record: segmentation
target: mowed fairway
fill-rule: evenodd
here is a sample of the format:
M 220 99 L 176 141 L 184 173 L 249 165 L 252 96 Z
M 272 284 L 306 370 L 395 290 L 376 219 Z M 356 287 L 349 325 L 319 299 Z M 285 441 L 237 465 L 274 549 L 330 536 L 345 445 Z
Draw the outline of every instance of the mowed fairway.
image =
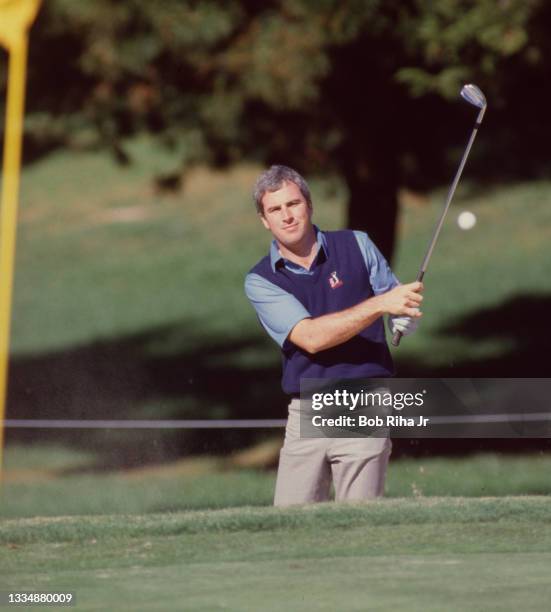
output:
M 0 530 L 2 545 L 2 589 L 75 590 L 78 610 L 153 610 L 397 610 L 545 610 L 551 595 L 551 503 L 544 497 L 475 498 L 449 498 L 381 500 L 373 503 L 342 506 L 327 504 L 294 509 L 252 508 L 139 516 L 116 515 L 5 520 Z

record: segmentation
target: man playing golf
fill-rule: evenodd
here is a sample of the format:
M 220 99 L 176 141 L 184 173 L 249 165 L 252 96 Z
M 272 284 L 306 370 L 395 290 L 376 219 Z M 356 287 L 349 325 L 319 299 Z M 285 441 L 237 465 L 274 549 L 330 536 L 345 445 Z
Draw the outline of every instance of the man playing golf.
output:
M 246 276 L 245 289 L 263 327 L 280 346 L 283 358 L 282 387 L 291 398 L 284 443 L 280 456 L 274 503 L 279 506 L 328 500 L 332 477 L 337 500 L 360 500 L 382 495 L 391 444 L 389 438 L 336 438 L 300 439 L 300 378 L 380 378 L 393 376 L 394 370 L 384 331 L 383 315 L 388 314 L 391 331 L 407 335 L 416 329 L 423 287 L 420 281 L 401 286 L 384 258 L 365 233 L 353 231 L 322 232 L 312 224 L 313 208 L 308 184 L 297 172 L 285 166 L 273 166 L 257 178 L 254 191 L 255 204 L 262 223 L 274 236 L 270 251 Z

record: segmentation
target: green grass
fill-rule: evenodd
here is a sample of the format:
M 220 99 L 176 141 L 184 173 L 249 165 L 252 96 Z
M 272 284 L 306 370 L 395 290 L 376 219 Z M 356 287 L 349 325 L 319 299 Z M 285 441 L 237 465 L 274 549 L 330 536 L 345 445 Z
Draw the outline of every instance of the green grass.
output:
M 327 505 L 282 511 L 271 508 L 275 472 L 235 469 L 231 458 L 206 456 L 133 470 L 114 469 L 115 465 L 164 460 L 162 439 L 147 432 L 70 432 L 51 447 L 46 432 L 36 432 L 29 443 L 11 441 L 6 454 L 6 477 L 0 493 L 0 589 L 76 590 L 78 610 L 408 610 L 543 610 L 551 597 L 548 574 L 551 557 L 551 460 L 545 455 L 404 459 L 390 461 L 386 499 L 365 505 Z M 243 293 L 243 277 L 254 262 L 266 253 L 270 238 L 255 216 L 249 192 L 259 167 L 246 164 L 221 173 L 198 168 L 187 175 L 182 193 L 161 195 L 152 188 L 151 173 L 173 168 L 173 159 L 142 139 L 129 145 L 135 163 L 121 168 L 101 153 L 57 153 L 24 169 L 22 187 L 12 333 L 14 399 L 9 416 L 142 417 L 232 416 L 244 393 L 255 414 L 263 414 L 278 370 L 279 353 L 262 332 Z M 416 376 L 443 371 L 448 375 L 480 375 L 480 365 L 526 376 L 551 286 L 548 273 L 551 183 L 543 181 L 482 190 L 462 183 L 427 275 L 422 327 L 395 352 L 401 369 Z M 404 208 L 394 269 L 404 282 L 414 278 L 445 194 L 435 192 L 426 206 Z M 331 180 L 314 180 L 315 221 L 324 229 L 344 226 L 345 189 Z M 463 209 L 475 211 L 479 221 L 471 232 L 460 232 L 454 218 Z M 176 442 L 184 454 L 189 437 L 166 439 L 172 460 Z
M 533 304 L 528 304 L 518 312 L 501 313 L 499 308 L 516 298 L 535 296 L 543 299 L 551 293 L 551 281 L 545 271 L 550 256 L 551 232 L 551 183 L 542 181 L 481 189 L 465 185 L 459 188 L 449 212 L 425 278 L 424 316 L 420 333 L 408 338 L 396 353 L 401 358 L 422 358 L 426 365 L 446 366 L 453 377 L 453 364 L 463 361 L 484 361 L 514 351 L 518 344 L 534 344 L 532 354 L 537 354 L 536 329 L 521 320 L 533 311 Z M 401 279 L 410 280 L 415 278 L 446 195 L 442 190 L 433 193 L 428 206 L 405 207 L 401 219 L 395 269 Z M 442 334 L 440 330 L 451 323 L 470 316 L 481 310 L 488 310 L 486 327 L 475 331 L 474 335 L 450 332 Z M 477 223 L 471 231 L 460 230 L 455 220 L 461 210 L 470 210 L 477 215 Z M 521 359 L 517 365 L 517 372 L 524 372 L 524 366 Z M 529 371 L 517 376 L 530 376 Z
M 229 458 L 200 457 L 157 466 L 128 470 L 94 471 L 94 454 L 72 453 L 62 447 L 35 447 L 31 449 L 9 446 L 6 454 L 5 479 L 0 495 L 0 516 L 6 518 L 75 515 L 96 515 L 122 513 L 135 515 L 186 510 L 215 509 L 245 506 L 269 506 L 272 502 L 276 474 L 270 470 L 236 469 Z M 474 497 L 524 495 L 551 495 L 551 457 L 544 455 L 510 456 L 488 454 L 461 458 L 436 458 L 391 460 L 385 492 L 388 498 L 421 497 Z
M 156 193 L 151 179 L 154 171 L 170 166 L 170 157 L 144 139 L 128 144 L 134 163 L 119 167 L 103 153 L 55 153 L 23 170 L 12 330 L 12 385 L 8 416 L 74 418 L 114 417 L 157 418 L 231 417 L 256 415 L 261 404 L 267 417 L 283 414 L 284 398 L 279 396 L 280 353 L 259 325 L 242 289 L 245 273 L 267 251 L 270 239 L 253 210 L 250 191 L 260 167 L 244 164 L 223 172 L 196 168 L 188 173 L 181 193 Z M 427 275 L 423 319 L 419 330 L 394 351 L 400 375 L 411 376 L 545 376 L 545 359 L 537 353 L 548 337 L 540 329 L 548 308 L 551 280 L 548 274 L 551 183 L 542 181 L 484 190 L 461 186 Z M 425 206 L 405 206 L 401 218 L 395 269 L 402 281 L 413 280 L 445 194 L 436 192 Z M 346 189 L 336 181 L 312 180 L 316 222 L 323 228 L 342 228 L 345 218 Z M 107 442 L 96 432 L 87 432 L 88 443 L 132 454 L 130 447 L 151 449 L 146 433 L 116 433 Z M 473 231 L 461 232 L 455 224 L 456 213 L 463 208 L 473 209 L 479 220 Z M 157 455 L 174 455 L 175 434 L 168 432 Z
M 260 167 L 243 165 L 224 173 L 197 169 L 188 175 L 181 194 L 156 194 L 151 181 L 153 171 L 171 165 L 170 157 L 143 139 L 129 144 L 134 163 L 121 168 L 102 153 L 57 153 L 25 169 L 23 175 L 16 276 L 12 346 L 16 355 L 56 350 L 184 322 L 190 330 L 187 338 L 179 338 L 179 351 L 222 336 L 230 341 L 245 335 L 264 339 L 242 289 L 243 277 L 252 264 L 266 252 L 270 238 L 255 216 L 249 192 Z M 483 308 L 495 309 L 515 295 L 549 294 L 551 286 L 548 270 L 551 218 L 551 183 L 542 181 L 482 190 L 463 184 L 457 193 L 427 275 L 422 331 L 406 341 L 396 354 L 402 360 L 422 355 L 425 367 L 494 356 L 512 348 L 507 337 L 480 337 L 476 342 L 455 334 L 440 334 L 440 327 Z M 395 270 L 404 282 L 414 279 L 445 194 L 437 191 L 426 206 L 405 206 L 401 216 Z M 324 229 L 344 226 L 346 190 L 330 180 L 312 180 L 316 221 Z M 267 340 L 262 349 L 230 357 L 246 367 L 262 359 L 275 365 L 278 355 Z M 463 208 L 475 212 L 479 221 L 472 231 L 459 231 L 454 219 Z
M 188 342 L 193 345 L 221 332 L 235 339 L 245 331 L 256 330 L 254 315 L 243 293 L 243 282 L 246 272 L 268 249 L 269 236 L 257 219 L 251 197 L 251 188 L 260 167 L 243 165 L 228 172 L 210 172 L 201 168 L 191 172 L 181 193 L 159 194 L 152 187 L 153 171 L 163 154 L 143 141 L 132 144 L 133 162 L 129 167 L 117 167 L 105 154 L 93 153 L 79 154 L 57 153 L 26 169 L 23 175 L 14 308 L 13 351 L 18 354 L 71 347 L 97 339 L 116 337 L 182 321 L 189 322 L 199 333 L 190 335 Z M 329 195 L 330 185 L 319 180 L 312 186 L 319 200 L 318 217 L 323 226 L 342 224 L 343 209 L 340 194 Z
M 434 610 L 544 610 L 550 593 L 547 567 L 551 561 L 551 506 L 546 498 L 521 498 L 384 500 L 366 504 L 342 505 L 327 504 L 282 510 L 270 508 L 239 508 L 220 511 L 165 514 L 142 517 L 111 515 L 92 517 L 21 519 L 4 522 L 0 528 L 2 564 L 1 588 L 37 590 L 75 590 L 79 609 L 188 610 Z

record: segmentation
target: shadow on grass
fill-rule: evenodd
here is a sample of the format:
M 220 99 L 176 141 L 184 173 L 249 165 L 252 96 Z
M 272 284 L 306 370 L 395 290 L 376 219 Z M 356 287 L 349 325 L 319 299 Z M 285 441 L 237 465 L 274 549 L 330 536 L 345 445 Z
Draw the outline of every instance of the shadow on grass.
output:
M 194 348 L 183 349 L 173 348 L 180 338 L 194 338 L 189 325 L 174 325 L 118 339 L 112 339 L 69 350 L 14 359 L 10 367 L 10 375 L 7 418 L 31 419 L 198 419 L 221 418 L 283 418 L 285 398 L 279 386 L 280 372 L 277 367 L 264 366 L 241 368 L 235 364 L 236 357 L 247 351 L 262 351 L 265 342 L 259 337 L 244 338 L 237 342 L 228 340 L 193 342 Z M 102 455 L 106 466 L 127 466 L 164 460 L 184 454 L 216 452 L 225 453 L 259 439 L 258 430 L 174 430 L 8 429 L 9 441 L 31 442 L 36 440 L 61 443 L 93 450 Z M 171 345 L 170 353 L 160 353 L 158 349 L 164 345 Z
M 439 359 L 454 365 L 432 365 L 423 360 L 412 362 L 404 362 L 400 364 L 400 376 L 424 376 L 437 377 L 458 377 L 481 378 L 491 377 L 518 378 L 549 377 L 551 373 L 549 354 L 551 347 L 551 328 L 547 324 L 547 318 L 551 308 L 551 296 L 535 294 L 515 296 L 497 307 L 479 310 L 452 321 L 437 331 L 439 335 L 445 337 L 454 336 L 473 344 L 491 341 L 498 341 L 509 348 L 498 355 L 480 360 L 469 360 L 453 363 L 453 355 L 439 355 Z
M 36 356 L 15 358 L 11 365 L 7 418 L 76 419 L 284 418 L 286 400 L 279 387 L 280 365 L 239 365 L 243 353 L 265 354 L 274 351 L 273 345 L 256 336 L 231 341 L 226 339 L 193 341 L 192 326 L 182 323 L 127 337 L 97 342 L 84 347 Z M 398 372 L 403 377 L 547 377 L 549 373 L 547 353 L 551 344 L 551 331 L 543 323 L 551 307 L 551 297 L 544 295 L 525 295 L 513 298 L 496 308 L 474 312 L 439 330 L 443 336 L 459 336 L 473 343 L 490 340 L 502 340 L 509 349 L 490 359 L 465 361 L 449 366 L 434 365 L 427 357 L 398 361 Z M 101 458 L 97 467 L 107 469 L 163 461 L 183 455 L 202 453 L 226 453 L 274 434 L 274 430 L 37 430 L 8 430 L 8 440 L 21 442 L 54 441 L 77 447 L 95 450 Z M 395 440 L 394 455 L 457 454 L 478 451 L 550 450 L 549 440 Z M 171 346 L 170 353 L 159 353 L 158 347 Z M 189 340 L 191 335 L 193 348 L 184 348 Z
M 549 353 L 551 346 L 551 328 L 545 323 L 551 308 L 551 296 L 544 294 L 517 295 L 497 307 L 479 310 L 453 321 L 439 330 L 439 335 L 446 337 L 455 336 L 474 344 L 478 342 L 498 341 L 509 348 L 496 356 L 479 360 L 466 360 L 448 365 L 432 365 L 421 359 L 413 361 L 406 360 L 399 362 L 399 374 L 404 377 L 489 378 L 549 378 L 551 371 Z M 551 451 L 551 439 L 432 439 L 434 440 L 396 441 L 394 455 L 401 452 L 412 455 L 444 454 L 448 455 L 476 452 L 501 451 L 505 452 L 528 451 Z M 438 355 L 443 362 L 453 363 L 453 356 Z

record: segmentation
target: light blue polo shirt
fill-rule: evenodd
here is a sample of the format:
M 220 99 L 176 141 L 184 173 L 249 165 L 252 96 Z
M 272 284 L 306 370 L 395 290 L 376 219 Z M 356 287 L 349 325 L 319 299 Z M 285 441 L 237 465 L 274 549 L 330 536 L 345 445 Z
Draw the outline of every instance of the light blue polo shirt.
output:
M 256 312 L 261 324 L 273 340 L 282 348 L 291 331 L 298 322 L 312 315 L 296 297 L 257 273 L 251 272 L 245 278 L 245 292 Z M 360 249 L 371 286 L 375 295 L 383 294 L 396 286 L 400 283 L 391 270 L 386 260 L 365 232 L 353 231 L 354 235 Z M 297 274 L 314 275 L 317 257 L 309 270 L 282 257 L 278 249 L 277 242 L 273 240 L 270 249 L 269 257 L 272 271 L 277 274 L 278 266 L 284 266 L 286 270 Z M 318 249 L 318 256 L 320 250 L 324 250 L 326 257 L 328 246 L 325 234 L 315 226 Z

